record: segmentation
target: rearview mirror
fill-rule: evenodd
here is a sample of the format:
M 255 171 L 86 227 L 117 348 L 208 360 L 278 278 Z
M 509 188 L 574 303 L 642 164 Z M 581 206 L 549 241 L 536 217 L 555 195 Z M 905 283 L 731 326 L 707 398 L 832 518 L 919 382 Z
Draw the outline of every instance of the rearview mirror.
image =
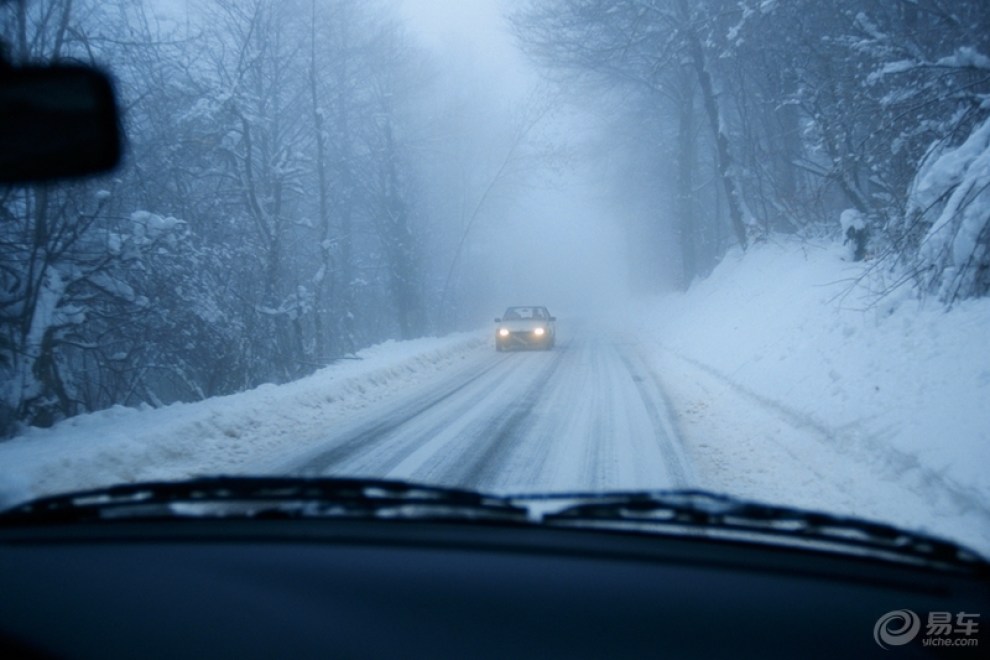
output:
M 120 126 L 113 87 L 106 75 L 95 69 L 79 66 L 41 66 L 6 68 L 0 65 L 0 183 L 24 183 L 79 176 L 107 171 L 116 166 L 121 156 Z

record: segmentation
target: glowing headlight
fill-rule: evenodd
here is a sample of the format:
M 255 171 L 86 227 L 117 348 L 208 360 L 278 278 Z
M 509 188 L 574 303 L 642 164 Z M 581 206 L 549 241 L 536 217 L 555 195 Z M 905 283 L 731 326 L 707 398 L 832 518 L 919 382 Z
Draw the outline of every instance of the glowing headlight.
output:
M 545 333 L 545 329 L 541 327 L 536 327 L 533 332 L 537 336 L 543 336 Z
M 504 328 L 500 328 L 498 331 L 499 336 L 503 337 L 507 337 L 510 334 L 508 329 Z

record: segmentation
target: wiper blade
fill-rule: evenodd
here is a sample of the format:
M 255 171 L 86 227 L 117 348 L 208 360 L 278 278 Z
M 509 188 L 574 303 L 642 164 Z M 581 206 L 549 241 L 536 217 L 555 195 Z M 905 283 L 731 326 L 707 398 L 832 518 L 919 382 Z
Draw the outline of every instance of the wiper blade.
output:
M 205 517 L 286 518 L 352 517 L 491 519 L 527 522 L 527 510 L 506 499 L 465 490 L 420 485 L 394 480 L 342 478 L 219 476 L 180 481 L 142 482 L 40 498 L 0 513 L 0 524 L 76 522 L 122 518 Z
M 171 518 L 371 518 L 488 521 L 502 523 L 619 530 L 748 541 L 767 542 L 882 557 L 906 563 L 964 569 L 990 574 L 990 564 L 976 552 L 942 539 L 862 519 L 755 502 L 700 490 L 682 490 L 588 493 L 551 493 L 504 496 L 488 495 L 469 490 L 423 485 L 395 480 L 321 477 L 261 477 L 221 476 L 179 481 L 144 482 L 39 498 L 0 513 L 0 525 Z
M 909 563 L 971 568 L 987 572 L 990 566 L 978 553 L 946 540 L 886 524 L 856 518 L 748 501 L 701 490 L 670 490 L 599 494 L 577 493 L 553 497 L 568 504 L 542 515 L 543 522 L 554 525 L 663 531 L 748 540 L 769 538 L 787 545 L 800 545 L 883 557 Z

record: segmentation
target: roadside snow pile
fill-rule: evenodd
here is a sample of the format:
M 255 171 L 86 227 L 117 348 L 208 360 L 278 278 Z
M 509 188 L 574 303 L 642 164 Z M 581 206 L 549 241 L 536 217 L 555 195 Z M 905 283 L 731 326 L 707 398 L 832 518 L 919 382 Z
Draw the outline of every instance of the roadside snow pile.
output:
M 309 377 L 280 386 L 264 385 L 248 392 L 196 402 L 142 410 L 118 407 L 69 419 L 50 429 L 31 429 L 23 436 L 0 443 L 0 508 L 34 496 L 141 480 L 184 478 L 204 474 L 248 472 L 319 443 L 333 425 L 409 386 L 423 387 L 464 367 L 472 355 L 490 356 L 488 334 L 464 333 L 444 337 L 385 343 L 360 351 L 359 360 L 336 363 Z
M 990 299 L 974 299 L 957 304 L 949 313 L 933 300 L 927 306 L 913 298 L 906 286 L 879 300 L 872 290 L 883 286 L 864 264 L 844 261 L 845 247 L 832 243 L 785 241 L 754 246 L 745 256 L 731 252 L 710 277 L 695 284 L 687 294 L 671 294 L 653 305 L 638 333 L 654 340 L 655 356 L 684 435 L 704 471 L 707 463 L 710 482 L 698 484 L 761 499 L 875 518 L 964 540 L 990 554 L 990 307 Z

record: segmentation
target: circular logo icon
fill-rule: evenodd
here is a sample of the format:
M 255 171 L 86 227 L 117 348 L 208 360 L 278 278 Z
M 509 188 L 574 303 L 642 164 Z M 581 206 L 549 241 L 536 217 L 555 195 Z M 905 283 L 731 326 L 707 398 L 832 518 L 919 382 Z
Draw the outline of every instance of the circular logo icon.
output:
M 876 623 L 874 629 L 874 639 L 881 648 L 888 649 L 888 646 L 900 646 L 911 642 L 917 635 L 920 629 L 920 618 L 916 613 L 910 610 L 904 609 L 889 612 L 881 616 Z

